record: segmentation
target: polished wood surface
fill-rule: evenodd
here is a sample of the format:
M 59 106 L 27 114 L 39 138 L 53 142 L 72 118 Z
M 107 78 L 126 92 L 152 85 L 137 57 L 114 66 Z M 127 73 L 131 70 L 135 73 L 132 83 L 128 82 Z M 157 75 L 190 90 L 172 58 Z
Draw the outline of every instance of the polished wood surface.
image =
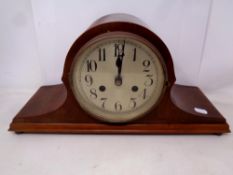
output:
M 197 87 L 191 87 L 187 86 L 175 85 L 172 87 L 171 94 L 167 93 L 158 107 L 146 115 L 146 116 L 128 124 L 111 124 L 102 122 L 95 119 L 87 114 L 67 97 L 67 93 L 65 87 L 62 85 L 47 86 L 41 87 L 17 115 L 12 122 L 10 126 L 10 131 L 21 132 L 46 133 L 87 133 L 91 134 L 95 133 L 116 134 L 218 134 L 230 132 L 229 127 L 225 120 L 222 116 Z M 201 106 L 210 112 L 206 115 L 197 113 L 194 113 L 194 106 Z M 193 95 L 189 97 L 184 95 L 188 93 Z M 41 107 L 43 101 L 45 107 Z

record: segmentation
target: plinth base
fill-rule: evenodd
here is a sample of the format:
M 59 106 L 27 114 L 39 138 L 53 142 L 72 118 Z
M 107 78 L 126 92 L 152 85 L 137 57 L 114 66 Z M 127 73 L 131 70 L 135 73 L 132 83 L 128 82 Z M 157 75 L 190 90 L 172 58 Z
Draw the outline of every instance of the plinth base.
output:
M 10 125 L 10 131 L 14 131 L 18 133 L 69 133 L 92 134 L 221 134 L 230 132 L 229 127 L 225 119 L 197 87 L 193 87 L 177 85 L 173 85 L 170 91 L 166 93 L 162 101 L 157 107 L 144 117 L 132 122 L 125 124 L 111 124 L 102 122 L 95 119 L 84 112 L 79 106 L 75 100 L 67 96 L 65 87 L 62 85 L 45 86 L 41 87 L 29 101 L 16 116 Z

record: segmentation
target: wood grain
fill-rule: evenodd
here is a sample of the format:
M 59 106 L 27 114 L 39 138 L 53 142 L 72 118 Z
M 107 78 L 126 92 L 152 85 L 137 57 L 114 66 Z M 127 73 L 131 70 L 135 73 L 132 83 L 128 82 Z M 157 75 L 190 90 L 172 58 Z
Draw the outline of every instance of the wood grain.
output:
M 209 101 L 198 88 L 194 87 L 175 85 L 173 87 L 173 100 L 170 99 L 171 95 L 166 93 L 165 97 L 158 108 L 156 108 L 144 117 L 132 122 L 125 124 L 112 124 L 101 122 L 95 119 L 87 114 L 67 97 L 66 96 L 66 90 L 62 84 L 61 85 L 47 86 L 40 88 L 36 93 L 17 115 L 12 122 L 9 130 L 17 132 L 42 133 L 64 133 L 97 134 L 221 134 L 230 132 L 229 127 L 226 121 L 213 105 Z M 193 114 L 192 105 L 201 104 L 203 103 L 203 98 L 206 109 L 212 112 L 207 115 Z M 178 100 L 177 100 L 180 94 L 192 93 L 192 99 Z M 48 110 L 45 107 L 42 115 L 41 112 L 35 113 L 35 111 L 40 111 L 42 101 L 44 105 L 55 109 L 54 111 Z M 46 100 L 48 98 L 55 101 L 58 99 L 61 106 L 57 108 L 57 104 Z M 178 103 L 186 103 L 185 109 L 182 109 L 182 104 Z M 181 106 L 178 107 L 171 101 L 177 101 L 175 102 Z M 196 103 L 188 103 L 192 100 Z M 49 97 L 47 93 L 50 89 Z M 180 91 L 179 93 L 175 93 L 174 91 Z

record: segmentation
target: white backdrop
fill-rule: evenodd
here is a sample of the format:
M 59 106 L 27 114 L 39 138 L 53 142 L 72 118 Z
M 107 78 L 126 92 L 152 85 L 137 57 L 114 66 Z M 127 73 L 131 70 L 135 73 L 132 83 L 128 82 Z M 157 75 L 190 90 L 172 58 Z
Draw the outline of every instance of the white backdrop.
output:
M 172 55 L 175 66 L 175 71 L 178 83 L 199 86 L 205 91 L 208 97 L 227 120 L 232 130 L 233 122 L 233 26 L 233 0 L 122 0 L 0 0 L 0 144 L 0 169 L 2 175 L 29 174 L 52 175 L 50 174 L 62 175 L 66 174 L 75 175 L 79 174 L 86 175 L 114 175 L 145 174 L 152 175 L 156 174 L 201 175 L 232 175 L 233 169 L 233 139 L 232 134 L 227 134 L 220 137 L 216 136 L 184 135 L 180 136 L 116 135 L 40 135 L 26 134 L 18 135 L 7 131 L 10 122 L 20 109 L 42 84 L 54 84 L 60 82 L 65 57 L 74 40 L 97 18 L 106 14 L 120 12 L 132 14 L 142 19 L 154 32 L 158 34 L 168 47 Z
M 177 79 L 177 83 L 189 85 L 196 85 L 205 90 L 217 89 L 233 84 L 233 51 L 233 1 L 229 0 L 218 1 L 216 0 L 172 0 L 168 1 L 160 0 L 121 0 L 123 1 L 115 0 L 48 0 L 44 1 L 36 0 L 23 0 L 19 1 L 15 0 L 1 0 L 0 13 L 0 87 L 10 88 L 14 87 L 27 88 L 36 87 L 43 84 L 55 84 L 60 82 L 65 57 L 70 47 L 74 41 L 93 21 L 102 16 L 107 14 L 120 12 L 132 14 L 142 19 L 149 26 L 151 30 L 158 34 L 168 47 L 173 57 Z

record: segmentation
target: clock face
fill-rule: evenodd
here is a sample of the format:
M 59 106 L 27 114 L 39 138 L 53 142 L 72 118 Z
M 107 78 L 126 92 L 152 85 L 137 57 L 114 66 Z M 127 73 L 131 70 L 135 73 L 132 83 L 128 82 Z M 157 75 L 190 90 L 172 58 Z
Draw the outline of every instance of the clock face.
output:
M 96 118 L 109 122 L 126 122 L 142 116 L 158 103 L 159 100 L 163 93 L 166 79 L 165 69 L 161 60 L 162 59 L 158 51 L 149 43 L 138 36 L 126 33 L 122 34 L 108 35 L 95 38 L 83 46 L 79 52 L 76 55 L 72 65 L 70 80 L 72 90 L 77 101 L 84 110 Z

